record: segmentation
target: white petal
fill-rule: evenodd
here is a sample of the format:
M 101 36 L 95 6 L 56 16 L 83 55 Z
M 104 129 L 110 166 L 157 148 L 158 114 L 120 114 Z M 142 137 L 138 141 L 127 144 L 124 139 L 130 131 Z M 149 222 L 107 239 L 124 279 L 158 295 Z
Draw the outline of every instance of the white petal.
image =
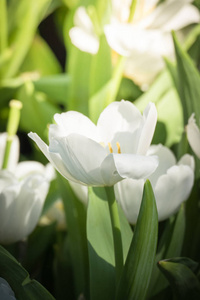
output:
M 70 135 L 68 134 L 76 133 L 87 137 L 91 139 L 96 140 L 97 138 L 97 128 L 95 124 L 87 117 L 81 113 L 74 111 L 67 111 L 69 112 L 54 115 L 55 123 L 56 121 L 57 125 L 52 125 L 51 124 L 49 133 L 51 141 L 51 137 L 64 137 Z
M 4 278 L 0 277 L 0 291 L 1 299 L 4 300 L 16 300 L 15 295 L 13 291 L 8 283 Z
M 189 166 L 181 165 L 179 166 L 174 166 L 168 170 L 166 174 L 160 177 L 158 180 L 154 191 L 157 204 L 158 214 L 160 222 L 161 221 L 167 218 L 173 214 L 176 213 L 180 206 L 183 201 L 187 200 L 191 191 L 193 185 L 194 179 L 194 174 L 192 169 Z
M 72 182 L 74 181 L 69 181 L 69 183 L 78 199 L 82 202 L 87 205 L 88 201 L 88 187 L 84 185 L 82 185 L 78 183 Z
M 122 208 L 128 220 L 131 224 L 135 224 L 136 223 L 139 212 L 140 207 L 142 198 L 144 184 L 144 180 L 143 179 L 137 180 L 130 179 L 126 179 L 122 181 L 117 183 L 114 187 L 115 195 L 117 201 L 118 201 Z
M 157 29 L 169 31 L 173 30 L 177 30 L 191 23 L 195 23 L 197 20 L 197 16 L 198 16 L 197 12 L 193 12 L 196 10 L 195 8 L 191 10 L 188 8 L 192 6 L 187 4 L 187 3 L 192 1 L 164 1 L 163 3 L 156 7 L 156 9 L 152 11 L 152 13 L 141 21 L 139 24 L 140 27 L 145 28 Z M 184 7 L 186 7 L 188 12 L 187 15 L 184 11 Z M 182 14 L 183 18 L 181 20 L 181 16 Z M 191 17 L 189 17 L 189 14 L 191 14 Z M 182 10 L 183 8 L 183 13 L 181 12 Z
M 108 154 L 101 165 L 101 174 L 104 181 L 105 185 L 111 186 L 118 182 L 119 181 L 123 179 L 119 174 L 116 167 L 113 154 Z
M 80 135 L 76 134 L 72 134 L 67 137 L 55 139 L 55 144 L 53 145 L 50 144 L 49 150 L 52 154 L 54 152 L 59 154 L 67 171 L 73 179 L 69 178 L 67 179 L 74 181 L 78 181 L 83 184 L 90 185 L 105 185 L 101 176 L 100 169 L 101 164 L 107 155 L 106 151 L 103 146 L 90 139 Z
M 109 142 L 111 142 L 114 137 L 116 133 L 123 132 L 133 132 L 139 127 L 141 122 L 142 122 L 142 117 L 140 112 L 139 111 L 131 102 L 122 100 L 123 101 L 118 102 L 114 102 L 107 106 L 101 114 L 99 118 L 97 123 L 97 127 L 99 135 L 104 143 L 106 144 Z
M 189 143 L 192 149 L 199 159 L 200 159 L 200 131 L 196 124 L 195 118 L 193 113 L 188 122 L 188 125 L 186 126 L 187 136 Z
M 72 27 L 74 28 L 70 29 L 69 33 L 71 40 L 71 41 L 76 47 L 82 51 L 95 55 L 98 51 L 99 47 L 99 40 L 97 36 L 94 33 L 88 32 L 81 28 L 77 27 Z
M 178 162 L 178 165 L 186 165 L 190 167 L 194 172 L 195 168 L 195 161 L 193 156 L 188 154 L 185 154 L 185 156 L 184 154 Z
M 0 194 L 1 216 L 0 225 L 0 243 L 6 244 L 13 243 L 22 239 L 26 237 L 35 227 L 40 215 L 44 201 L 46 197 L 48 191 L 49 185 L 45 179 L 42 176 L 35 175 L 27 177 L 27 179 L 18 183 L 18 191 L 12 184 L 7 188 Z M 8 191 L 12 191 L 16 190 L 16 192 L 12 194 Z
M 149 180 L 150 180 L 153 187 L 155 187 L 156 183 L 160 176 L 167 173 L 167 170 L 176 164 L 176 159 L 172 151 L 168 148 L 160 144 L 158 145 L 154 145 L 150 146 L 149 151 L 148 149 L 147 155 L 155 155 L 157 156 L 159 160 L 159 164 L 157 168 L 154 172 L 154 173 L 150 175 Z
M 137 152 L 137 154 L 145 155 L 151 143 L 154 133 L 156 125 L 157 119 L 157 111 L 154 103 L 149 103 L 147 107 L 145 109 L 143 115 L 143 121 L 144 125 L 141 127 L 140 136 Z
M 86 8 L 82 6 L 80 6 L 76 11 L 74 17 L 74 22 L 75 26 L 82 28 L 83 28 L 89 32 L 91 32 L 93 28 L 93 25 L 91 20 L 88 14 L 87 13 Z
M 66 178 L 70 180 L 75 180 L 67 170 L 59 154 L 55 153 L 50 153 L 49 151 L 49 147 L 43 142 L 39 136 L 35 133 L 30 132 L 28 135 L 31 139 L 35 141 L 37 145 L 50 162 L 59 173 Z
M 122 178 L 129 178 L 136 179 L 147 178 L 150 174 L 154 172 L 158 165 L 158 158 L 155 156 L 147 157 L 149 156 L 144 156 L 129 154 L 113 154 L 114 161 L 117 171 Z

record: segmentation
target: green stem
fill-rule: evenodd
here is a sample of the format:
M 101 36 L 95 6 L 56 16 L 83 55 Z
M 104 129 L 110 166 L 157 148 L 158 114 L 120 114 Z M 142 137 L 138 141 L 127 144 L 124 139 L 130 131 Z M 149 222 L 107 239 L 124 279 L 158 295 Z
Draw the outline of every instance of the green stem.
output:
M 126 58 L 120 55 L 116 66 L 113 72 L 112 79 L 112 84 L 110 89 L 109 90 L 107 97 L 106 106 L 115 101 L 120 85 L 123 75 L 124 65 Z
M 22 107 L 22 105 L 20 101 L 15 100 L 11 100 L 10 103 L 10 109 L 7 127 L 7 137 L 5 150 L 3 163 L 2 168 L 5 169 L 7 168 L 9 160 L 10 151 L 13 140 L 18 128 L 20 117 L 20 111 Z
M 130 12 L 128 21 L 129 23 L 133 21 L 133 19 L 135 12 L 137 1 L 138 0 L 132 0 L 132 2 L 130 8 Z
M 0 0 L 0 54 L 2 54 L 7 47 L 7 15 L 7 11 L 6 0 Z
M 111 220 L 113 236 L 114 244 L 115 261 L 116 275 L 116 283 L 118 283 L 122 272 L 123 266 L 123 255 L 122 240 L 121 233 L 119 216 L 117 203 L 115 199 L 114 191 L 113 187 L 105 187 L 105 189 L 107 196 Z

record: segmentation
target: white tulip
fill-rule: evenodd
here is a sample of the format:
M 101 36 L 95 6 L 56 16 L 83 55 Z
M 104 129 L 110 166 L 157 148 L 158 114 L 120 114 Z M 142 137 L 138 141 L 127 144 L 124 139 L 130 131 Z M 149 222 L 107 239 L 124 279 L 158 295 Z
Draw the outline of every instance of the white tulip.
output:
M 104 30 L 107 40 L 111 48 L 119 54 L 127 57 L 125 65 L 125 75 L 131 78 L 140 85 L 148 85 L 164 67 L 163 55 L 172 58 L 174 55 L 174 49 L 171 34 L 171 30 L 178 31 L 191 24 L 199 23 L 200 19 L 200 15 L 198 9 L 191 4 L 192 0 L 166 0 L 159 4 L 160 0 L 141 0 L 137 1 L 135 14 L 132 22 L 128 22 L 130 11 L 131 0 L 112 0 L 112 9 L 110 23 L 104 26 Z M 81 50 L 93 54 L 97 54 L 99 47 L 99 37 L 96 33 L 92 22 L 85 7 L 79 7 L 76 12 L 74 18 L 74 26 L 69 33 L 72 43 Z
M 194 114 L 192 114 L 188 121 L 188 126 L 187 124 L 186 129 L 188 141 L 192 149 L 199 159 L 200 159 L 200 130 L 198 126 L 196 125 L 196 121 L 194 117 Z
M 14 293 L 9 284 L 4 278 L 0 277 L 0 299 L 3 300 L 16 300 Z
M 150 1 L 145 0 L 143 1 L 138 1 L 137 4 L 133 22 L 129 23 L 122 22 L 115 17 L 113 22 L 105 26 L 105 32 L 107 40 L 111 48 L 120 54 L 127 57 L 125 68 L 125 75 L 131 78 L 140 85 L 151 83 L 157 74 L 163 69 L 164 65 L 163 56 L 172 58 L 174 54 L 174 49 L 171 34 L 172 30 L 177 31 L 193 23 L 199 23 L 200 19 L 200 15 L 198 9 L 193 6 L 189 0 L 167 0 L 159 4 L 159 1 Z M 123 12 L 122 6 L 124 1 L 121 1 L 121 12 Z M 120 6 L 118 8 L 120 11 Z
M 26 161 L 17 163 L 19 156 L 19 142 L 17 136 L 11 146 L 9 157 L 8 168 L 6 169 L 0 170 L 0 244 L 8 244 L 16 242 L 25 238 L 32 232 L 36 225 L 40 216 L 42 209 L 49 187 L 49 183 L 55 176 L 55 171 L 51 165 L 43 166 L 41 163 L 33 161 Z M 2 142 L 0 150 L 0 160 L 3 161 L 6 143 L 6 134 L 1 134 L 0 138 Z
M 36 133 L 29 133 L 29 137 L 33 139 L 48 159 L 53 165 L 63 176 L 69 180 L 79 183 L 92 186 L 110 186 L 125 178 L 132 178 L 137 179 L 147 177 L 156 169 L 158 162 L 156 157 L 145 156 L 151 142 L 154 132 L 157 119 L 157 112 L 154 104 L 150 103 L 146 108 L 142 117 L 138 109 L 130 102 L 122 100 L 121 102 L 113 102 L 102 112 L 96 125 L 90 121 L 87 117 L 80 113 L 73 111 L 55 115 L 54 118 L 57 124 L 50 125 L 49 130 L 49 147 L 44 143 Z
M 182 202 L 187 200 L 192 188 L 194 180 L 194 161 L 193 157 L 187 154 L 182 157 L 177 164 L 173 153 L 167 148 L 161 145 L 154 146 L 151 146 L 148 151 L 148 155 L 157 155 L 159 158 L 159 164 L 157 169 L 149 177 L 155 196 L 158 212 L 158 217 L 159 221 L 165 220 L 172 215 L 177 212 Z M 114 186 L 116 199 L 120 204 L 125 213 L 126 216 L 130 223 L 135 224 L 138 216 L 143 193 L 144 181 L 143 179 L 140 180 L 126 179 L 123 181 L 118 183 Z

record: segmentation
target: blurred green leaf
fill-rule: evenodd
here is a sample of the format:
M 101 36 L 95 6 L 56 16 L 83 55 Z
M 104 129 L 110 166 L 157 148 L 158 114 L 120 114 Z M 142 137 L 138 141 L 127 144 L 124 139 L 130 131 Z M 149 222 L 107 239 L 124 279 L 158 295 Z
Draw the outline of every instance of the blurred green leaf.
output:
M 90 270 L 90 294 L 92 300 L 109 299 L 114 299 L 115 291 L 115 270 L 114 265 L 115 265 L 113 240 L 111 224 L 109 210 L 106 194 L 103 188 L 89 188 L 89 201 L 87 217 L 87 232 L 89 256 Z M 129 248 L 132 237 L 132 232 L 122 210 L 118 207 L 121 229 L 123 248 L 124 258 L 126 258 Z
M 60 65 L 54 54 L 44 39 L 43 39 L 38 35 L 36 35 L 33 40 L 30 48 L 20 68 L 20 72 L 34 72 L 38 73 L 39 76 L 45 76 L 54 74 L 61 73 L 62 70 Z
M 170 75 L 167 71 L 163 71 L 158 77 L 152 85 L 147 92 L 146 92 L 134 102 L 140 111 L 143 111 L 149 102 L 154 102 L 156 106 L 158 113 L 158 121 L 163 123 L 165 126 L 167 134 L 165 145 L 169 147 L 176 143 L 180 141 L 183 130 L 183 124 L 182 109 L 180 101 Z
M 36 90 L 44 93 L 55 103 L 62 104 L 66 107 L 68 107 L 69 103 L 69 90 L 71 82 L 70 76 L 67 74 L 56 74 L 58 75 L 46 76 L 48 77 L 43 77 L 33 82 L 34 85 Z
M 23 0 L 19 1 L 11 1 L 8 9 L 8 15 L 11 16 L 9 26 L 9 44 L 11 48 L 14 48 L 14 50 L 11 58 L 4 67 L 1 74 L 2 78 L 10 78 L 16 75 L 30 47 L 37 28 L 49 5 L 52 0 L 31 0 L 29 1 Z
M 20 300 L 53 300 L 54 298 L 40 283 L 35 280 L 31 280 L 27 271 L 18 263 L 14 257 L 1 246 L 0 247 L 0 277 L 3 277 L 9 284 L 14 292 L 17 299 Z
M 140 300 L 145 299 L 152 272 L 155 257 L 157 242 L 158 224 L 158 220 L 157 209 L 155 199 L 151 185 L 148 179 L 145 184 L 144 189 L 143 197 L 140 210 L 133 237 L 127 258 L 119 285 L 116 299 L 119 300 L 134 300 Z
M 59 174 L 57 176 L 58 179 L 59 189 L 63 200 L 66 217 L 68 232 L 69 252 L 70 254 L 75 286 L 76 296 L 77 298 L 82 292 L 87 299 L 89 283 L 88 285 L 88 255 L 86 233 L 86 209 L 83 203 L 80 202 L 75 196 L 67 180 Z
M 165 277 L 161 275 L 156 265 L 158 261 L 172 257 L 180 256 L 181 254 L 184 239 L 185 229 L 185 207 L 186 206 L 182 205 L 176 217 L 172 217 L 166 222 L 164 231 L 163 232 L 159 243 L 157 252 L 152 276 L 149 289 L 150 294 L 155 295 L 162 291 L 168 286 L 168 282 L 166 281 Z
M 177 65 L 178 85 L 178 93 L 179 93 L 183 108 L 184 118 L 184 124 L 186 125 L 191 114 L 194 113 L 198 121 L 200 118 L 200 108 L 199 104 L 200 92 L 200 77 L 198 72 L 188 54 L 183 50 L 176 37 L 175 34 L 173 34 L 175 50 L 176 52 Z
M 200 298 L 200 283 L 198 279 L 192 271 L 188 266 L 192 262 L 187 262 L 187 260 L 184 261 L 180 259 L 181 260 L 168 259 L 170 260 L 165 260 L 158 262 L 158 266 L 162 273 L 165 275 L 171 286 L 174 294 L 178 300 L 186 300 L 190 299 L 192 300 L 196 300 Z
M 30 273 L 33 272 L 35 266 L 37 266 L 38 261 L 44 257 L 46 251 L 53 241 L 54 236 L 55 234 L 56 222 L 52 223 L 52 224 L 44 226 L 37 226 L 33 233 L 29 236 L 28 241 L 28 245 L 25 260 L 23 264 L 25 267 Z
M 47 140 L 47 125 L 53 121 L 53 115 L 59 111 L 58 107 L 55 106 L 48 101 L 47 96 L 43 93 L 35 91 L 33 83 L 29 81 L 24 84 L 20 89 L 17 95 L 17 99 L 22 102 L 23 106 L 21 113 L 20 128 L 26 132 L 32 131 L 37 133 L 41 138 Z

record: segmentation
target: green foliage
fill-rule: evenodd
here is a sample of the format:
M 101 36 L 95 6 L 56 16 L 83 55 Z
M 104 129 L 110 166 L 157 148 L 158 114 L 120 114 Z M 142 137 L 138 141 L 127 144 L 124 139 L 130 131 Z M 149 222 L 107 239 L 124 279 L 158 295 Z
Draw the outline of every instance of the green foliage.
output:
M 31 280 L 26 270 L 16 261 L 14 257 L 1 246 L 0 247 L 0 277 L 3 277 L 10 285 L 15 294 L 15 295 L 18 300 L 36 300 L 34 299 L 43 300 L 51 300 L 55 299 L 40 283 L 35 280 Z

